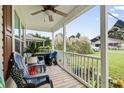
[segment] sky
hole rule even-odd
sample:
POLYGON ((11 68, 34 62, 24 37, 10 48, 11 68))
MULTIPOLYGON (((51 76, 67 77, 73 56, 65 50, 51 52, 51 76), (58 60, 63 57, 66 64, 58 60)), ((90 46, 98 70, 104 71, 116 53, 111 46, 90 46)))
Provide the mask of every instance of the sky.
MULTIPOLYGON (((96 36, 100 35, 100 8, 99 6, 95 6, 95 7, 91 9, 87 12, 83 14, 68 24, 66 26, 66 31, 67 37, 71 36, 72 35, 76 35, 78 32, 81 33, 82 36, 86 36, 90 38, 91 39, 95 37, 96 36)), ((124 21, 124 6, 120 6, 112 5, 114 6, 110 5, 112 6, 108 6, 108 12, 109 12, 120 19, 124 21)), ((108 31, 116 22, 118 20, 110 16, 108 16, 108 31)), ((51 33, 47 33, 43 32, 43 33, 41 32, 37 32, 40 34, 43 36, 43 35, 48 36, 51 38, 52 34, 51 36, 51 33)), ((62 33, 62 29, 60 29, 54 34, 61 33, 62 33)))

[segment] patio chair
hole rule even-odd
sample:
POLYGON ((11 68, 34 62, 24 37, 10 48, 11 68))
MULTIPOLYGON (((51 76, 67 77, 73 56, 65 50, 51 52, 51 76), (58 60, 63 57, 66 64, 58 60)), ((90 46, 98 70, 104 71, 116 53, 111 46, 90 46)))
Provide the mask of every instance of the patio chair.
POLYGON ((57 64, 57 58, 56 60, 57 56, 57 52, 55 51, 53 51, 49 53, 49 58, 53 64, 54 63, 56 66, 57 64))
MULTIPOLYGON (((44 84, 49 83, 51 88, 53 88, 53 85, 52 81, 47 73, 45 72, 38 73, 34 75, 30 75, 27 68, 29 67, 27 66, 26 66, 24 58, 18 53, 14 52, 14 54, 13 52, 11 57, 12 61, 17 68, 17 69, 22 71, 23 78, 27 84, 30 83, 37 85, 35 86, 37 87, 44 84)), ((38 66, 41 67, 44 65, 40 64, 32 64, 34 65, 30 65, 30 67, 35 67, 33 66, 38 67, 38 66)))
MULTIPOLYGON (((38 64, 42 64, 42 68, 41 69, 40 67, 41 71, 45 72, 46 70, 46 66, 44 58, 44 56, 42 56, 36 55, 37 59, 38 59, 37 62, 38 64)), ((32 57, 32 53, 24 53, 25 56, 24 56, 26 59, 27 62, 27 58, 32 57)))
POLYGON ((38 63, 45 64, 45 61, 44 56, 38 55, 37 54, 38 62, 38 63))

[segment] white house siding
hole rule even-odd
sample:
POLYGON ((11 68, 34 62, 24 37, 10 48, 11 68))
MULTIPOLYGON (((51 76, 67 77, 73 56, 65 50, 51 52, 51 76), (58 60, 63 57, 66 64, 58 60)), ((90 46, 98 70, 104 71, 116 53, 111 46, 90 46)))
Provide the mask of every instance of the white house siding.
POLYGON ((2 66, 3 59, 3 47, 2 49, 3 45, 3 33, 2 35, 3 27, 2 25, 3 23, 2 15, 3 17, 2 5, 0 5, 0 77, 4 78, 3 77, 3 64, 2 66))

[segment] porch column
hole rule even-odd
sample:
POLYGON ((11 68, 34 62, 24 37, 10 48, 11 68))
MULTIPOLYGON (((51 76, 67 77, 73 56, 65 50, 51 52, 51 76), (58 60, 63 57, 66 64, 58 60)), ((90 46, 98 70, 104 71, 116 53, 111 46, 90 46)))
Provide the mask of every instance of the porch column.
POLYGON ((52 32, 52 50, 54 51, 55 42, 54 39, 54 32, 52 32))
POLYGON ((66 52, 66 25, 63 25, 63 46, 64 44, 63 49, 64 47, 63 51, 66 52))
POLYGON ((26 30, 24 30, 24 50, 26 47, 26 30))
POLYGON ((100 38, 101 42, 101 87, 103 88, 107 88, 108 86, 108 45, 107 41, 108 35, 108 31, 107 33, 108 27, 107 29, 108 25, 108 21, 107 16, 108 18, 107 11, 107 6, 103 5, 101 5, 100 8, 100 34, 101 40, 100 38))
POLYGON ((63 64, 65 68, 66 65, 66 25, 64 23, 63 28, 63 64))

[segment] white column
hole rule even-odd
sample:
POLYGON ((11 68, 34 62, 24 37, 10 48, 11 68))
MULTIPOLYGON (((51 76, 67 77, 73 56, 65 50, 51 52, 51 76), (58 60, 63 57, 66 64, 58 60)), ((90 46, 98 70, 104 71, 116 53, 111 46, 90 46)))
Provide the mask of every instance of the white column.
POLYGON ((24 31, 24 48, 26 48, 26 28, 24 31))
POLYGON ((100 33, 101 37, 100 35, 101 39, 101 87, 106 88, 108 87, 108 54, 107 56, 108 52, 108 42, 107 44, 108 32, 107 33, 108 28, 107 30, 108 22, 107 15, 108 17, 107 12, 107 6, 103 5, 101 5, 100 8, 100 33))
POLYGON ((63 48, 64 52, 66 52, 66 25, 63 25, 63 41, 64 45, 63 43, 64 47, 63 45, 64 50, 63 48))
POLYGON ((52 49, 54 52, 54 47, 55 43, 54 38, 54 32, 52 32, 52 49))
POLYGON ((63 49, 64 47, 63 52, 63 64, 65 68, 66 66, 66 25, 63 25, 63 49))

